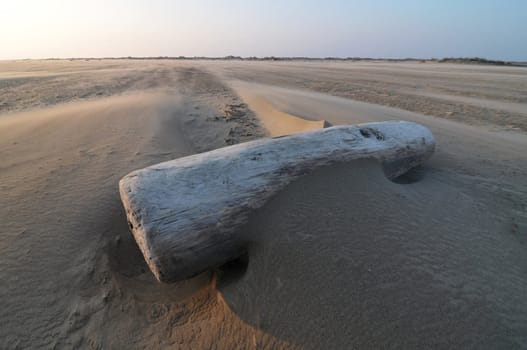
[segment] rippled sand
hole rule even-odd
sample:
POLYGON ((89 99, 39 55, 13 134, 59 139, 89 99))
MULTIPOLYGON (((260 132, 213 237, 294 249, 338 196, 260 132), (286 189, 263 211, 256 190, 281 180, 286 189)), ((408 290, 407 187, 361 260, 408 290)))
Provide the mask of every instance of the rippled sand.
POLYGON ((521 348, 527 345, 527 154, 526 117, 527 70, 519 68, 405 63, 142 61, 0 61, 0 280, 0 347, 5 348, 270 348, 521 348), (341 163, 306 175, 254 213, 244 232, 249 243, 247 257, 184 282, 166 285, 155 282, 127 228, 117 189, 117 181, 128 172, 154 163, 270 135, 279 135, 332 125, 392 119, 414 120, 429 127, 437 138, 437 152, 427 164, 394 183, 387 180, 376 162, 341 163))

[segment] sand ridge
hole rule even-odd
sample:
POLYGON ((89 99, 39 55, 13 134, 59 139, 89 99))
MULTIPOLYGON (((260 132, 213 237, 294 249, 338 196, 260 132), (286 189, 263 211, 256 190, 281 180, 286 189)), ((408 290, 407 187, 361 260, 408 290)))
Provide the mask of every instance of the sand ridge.
POLYGON ((244 85, 237 82, 234 85, 236 91, 240 96, 258 116, 262 122, 263 126, 267 129, 271 136, 279 136, 288 135, 300 132, 315 130, 331 126, 326 120, 309 120, 298 117, 275 108, 268 99, 257 93, 255 93, 249 88, 243 88, 244 85))

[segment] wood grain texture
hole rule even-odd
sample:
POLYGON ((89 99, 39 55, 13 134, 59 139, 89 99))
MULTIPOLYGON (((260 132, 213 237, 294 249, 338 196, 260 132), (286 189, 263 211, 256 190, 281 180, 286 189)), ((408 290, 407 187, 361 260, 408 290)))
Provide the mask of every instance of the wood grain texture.
POLYGON ((369 158, 377 159, 385 164, 386 177, 393 178, 401 175, 430 157, 435 147, 434 138, 428 129, 414 122, 393 122, 371 123, 354 126, 339 126, 277 138, 268 138, 227 147, 162 163, 132 172, 119 182, 120 193, 132 233, 150 268, 159 281, 171 282, 187 278, 237 257, 243 250, 243 243, 239 238, 238 229, 246 223, 250 212, 264 204, 268 199, 295 179, 314 169, 334 163, 369 158))

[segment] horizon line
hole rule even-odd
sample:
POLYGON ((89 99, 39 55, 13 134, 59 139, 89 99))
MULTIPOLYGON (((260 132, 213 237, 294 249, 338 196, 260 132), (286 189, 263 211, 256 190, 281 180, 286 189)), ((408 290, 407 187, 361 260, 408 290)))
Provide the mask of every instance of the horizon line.
POLYGON ((371 61, 375 60, 382 61, 429 61, 443 63, 470 63, 479 64, 502 65, 527 64, 527 60, 523 61, 496 60, 479 57, 446 57, 438 58, 434 57, 426 58, 409 57, 403 58, 368 57, 352 56, 345 57, 333 56, 320 57, 304 56, 237 56, 233 55, 221 56, 161 56, 123 56, 63 57, 29 58, 12 58, 0 59, 0 61, 28 61, 33 60, 37 61, 52 60, 122 60, 181 60, 233 60, 256 61, 286 61, 301 60, 324 61, 371 61))

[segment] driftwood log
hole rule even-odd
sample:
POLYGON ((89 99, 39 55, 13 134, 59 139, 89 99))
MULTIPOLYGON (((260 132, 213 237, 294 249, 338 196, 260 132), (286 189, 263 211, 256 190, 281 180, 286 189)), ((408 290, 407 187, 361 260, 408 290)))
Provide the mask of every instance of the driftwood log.
POLYGON ((344 162, 358 159, 373 158, 383 162, 387 178, 395 178, 428 158, 434 151, 435 144, 432 134, 427 128, 413 122, 383 122, 363 124, 355 126, 339 126, 277 138, 267 138, 223 148, 162 163, 135 171, 124 177, 119 183, 120 193, 131 230, 151 270, 159 281, 171 282, 187 278, 235 258, 243 252, 243 243, 239 241, 239 228, 246 223, 250 211, 261 206, 278 191, 295 179, 309 171, 336 162, 344 162))

